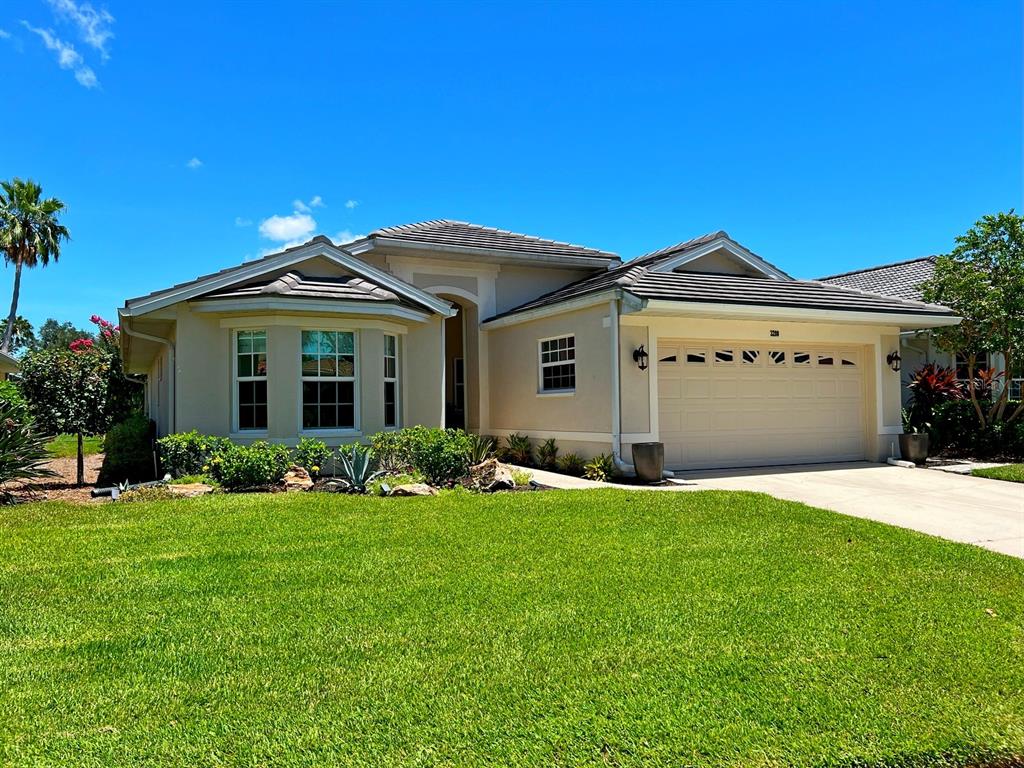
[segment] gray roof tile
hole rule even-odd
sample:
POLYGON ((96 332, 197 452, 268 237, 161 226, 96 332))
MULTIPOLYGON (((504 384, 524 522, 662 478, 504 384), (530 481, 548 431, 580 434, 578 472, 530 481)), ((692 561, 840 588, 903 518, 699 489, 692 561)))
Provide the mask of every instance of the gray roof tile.
POLYGON ((782 280, 691 272, 660 272, 653 269, 660 263, 720 237, 728 237, 724 232, 714 232, 637 258, 618 267, 582 279, 496 316, 502 317, 557 304, 609 289, 620 288, 640 298, 673 301, 894 313, 952 315, 947 308, 892 296, 885 296, 851 287, 834 285, 819 281, 782 280))
POLYGON ((381 238, 404 241, 414 244, 418 243, 474 249, 504 251, 510 254, 530 254, 547 256, 598 258, 616 262, 620 258, 613 253, 583 246, 536 237, 460 221, 441 219, 378 229, 370 233, 369 238, 381 238))
POLYGON ((936 256, 930 256, 921 258, 874 267, 820 278, 820 282, 843 287, 853 288, 878 294, 919 301, 922 299, 921 284, 933 276, 936 256))
POLYGON ((412 306, 411 302, 403 301, 398 295, 363 278, 353 276, 331 277, 310 277, 296 270, 292 270, 276 278, 256 281, 239 286, 234 286, 204 294, 200 299, 248 298, 262 296, 275 296, 297 298, 312 298, 334 300, 401 303, 412 306))

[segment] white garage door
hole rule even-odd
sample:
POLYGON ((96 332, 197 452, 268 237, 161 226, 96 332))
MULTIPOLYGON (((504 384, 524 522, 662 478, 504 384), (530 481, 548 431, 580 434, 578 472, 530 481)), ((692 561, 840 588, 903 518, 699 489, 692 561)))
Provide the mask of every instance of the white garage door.
POLYGON ((735 467, 864 459, 864 353, 861 348, 772 345, 740 342, 718 343, 661 340, 658 348, 659 438, 665 445, 666 466, 671 469, 735 467))

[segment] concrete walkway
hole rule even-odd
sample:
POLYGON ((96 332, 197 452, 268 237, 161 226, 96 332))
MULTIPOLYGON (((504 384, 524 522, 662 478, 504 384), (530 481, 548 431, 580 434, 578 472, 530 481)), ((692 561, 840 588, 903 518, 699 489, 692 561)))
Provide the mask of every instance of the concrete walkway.
MULTIPOLYGON (((918 469, 908 469, 881 464, 855 463, 708 471, 679 473, 676 483, 651 490, 727 490, 764 492, 776 497, 919 531, 954 541, 972 544, 1024 559, 1024 484, 918 469)), ((539 470, 529 470, 538 483, 561 488, 631 487, 582 480, 539 470)))

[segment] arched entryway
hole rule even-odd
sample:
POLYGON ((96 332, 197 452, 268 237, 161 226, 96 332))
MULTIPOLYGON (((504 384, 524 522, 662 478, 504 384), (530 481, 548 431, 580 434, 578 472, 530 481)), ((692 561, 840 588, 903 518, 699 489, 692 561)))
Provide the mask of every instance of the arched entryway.
POLYGON ((458 314, 444 320, 445 374, 444 396, 445 404, 445 427, 475 430, 479 424, 479 397, 478 393, 479 379, 477 368, 479 357, 479 315, 476 303, 469 293, 453 289, 437 288, 430 291, 450 302, 458 309, 458 314))

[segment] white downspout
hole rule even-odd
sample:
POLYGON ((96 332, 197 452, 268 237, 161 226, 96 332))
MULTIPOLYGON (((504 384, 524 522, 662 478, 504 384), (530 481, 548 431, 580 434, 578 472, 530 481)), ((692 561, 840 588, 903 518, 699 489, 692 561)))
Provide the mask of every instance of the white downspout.
POLYGON ((169 404, 170 408, 169 421, 169 433, 173 435, 176 431, 176 371, 175 346, 173 342, 168 339, 156 336, 135 330, 131 326, 127 318, 122 318, 121 329, 129 336, 157 343, 167 347, 169 355, 170 379, 170 385, 169 404))
POLYGON ((624 474, 635 475, 635 467, 621 459, 621 395, 619 333, 619 301, 617 297, 610 301, 610 348, 612 364, 611 389, 611 406, 612 458, 617 469, 624 474))

